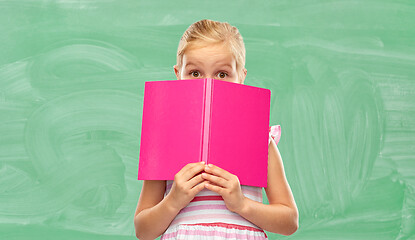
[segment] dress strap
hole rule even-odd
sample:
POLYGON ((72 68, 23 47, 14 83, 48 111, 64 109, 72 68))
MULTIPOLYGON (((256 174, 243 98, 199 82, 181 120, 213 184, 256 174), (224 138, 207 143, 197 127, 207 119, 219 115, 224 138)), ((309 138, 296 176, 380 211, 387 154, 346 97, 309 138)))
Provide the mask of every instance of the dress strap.
POLYGON ((272 138, 273 141, 274 139, 274 141, 277 145, 279 141, 281 136, 281 126, 279 125, 271 125, 273 126, 269 126, 269 144, 272 138))

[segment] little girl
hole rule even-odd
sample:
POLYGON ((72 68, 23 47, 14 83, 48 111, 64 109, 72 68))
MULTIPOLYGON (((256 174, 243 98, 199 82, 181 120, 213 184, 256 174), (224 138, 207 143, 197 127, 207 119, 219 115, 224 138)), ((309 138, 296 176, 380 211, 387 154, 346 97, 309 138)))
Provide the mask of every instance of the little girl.
MULTIPOLYGON (((291 235, 298 229, 298 211, 290 188, 285 176, 282 160, 277 146, 280 136, 280 125, 269 126, 268 171, 267 187, 265 189, 270 205, 262 204, 262 188, 240 185, 238 177, 218 166, 198 162, 187 164, 176 174, 173 181, 150 181, 144 180, 134 219, 136 235, 138 239, 154 239, 161 235, 161 239, 268 239, 264 230, 284 235, 291 235)), ((208 20, 201 20, 191 25, 185 32, 180 40, 177 55, 177 64, 173 67, 178 80, 185 79, 213 78, 236 83, 243 84, 247 71, 245 67, 245 49, 242 37, 237 28, 232 26, 227 23, 208 20)), ((234 144, 239 144, 236 138, 234 144)))

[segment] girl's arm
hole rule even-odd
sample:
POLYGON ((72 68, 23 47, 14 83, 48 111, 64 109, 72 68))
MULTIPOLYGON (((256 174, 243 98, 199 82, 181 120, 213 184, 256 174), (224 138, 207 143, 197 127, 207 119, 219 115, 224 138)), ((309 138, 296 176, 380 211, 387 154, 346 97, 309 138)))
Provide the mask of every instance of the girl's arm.
POLYGON ((268 231, 284 235, 290 235, 297 231, 299 225, 298 220, 299 216, 297 207, 289 185, 286 179, 283 163, 279 151, 275 142, 271 141, 269 145, 268 176, 267 186, 265 190, 269 201, 269 205, 263 204, 252 200, 248 198, 245 198, 245 202, 240 210, 239 214, 258 225, 263 229, 268 231))
POLYGON ((199 173, 204 169, 204 163, 190 163, 185 166, 175 175, 173 184, 171 190, 168 195, 163 199, 166 186, 166 181, 154 180, 144 180, 134 218, 134 222, 136 237, 140 239, 154 239, 161 235, 168 227, 172 221, 183 207, 184 207, 193 199, 195 195, 203 189, 203 184, 198 184, 204 181, 199 173))
POLYGON ((237 213, 261 228, 267 231, 285 235, 292 235, 298 228, 298 210, 291 190, 285 176, 284 169, 281 157, 275 142, 271 141, 269 145, 268 172, 268 181, 265 190, 269 201, 269 205, 254 201, 244 196, 241 190, 238 178, 234 175, 216 166, 205 168, 207 174, 203 174, 204 178, 214 184, 207 184, 206 188, 222 195, 228 209, 237 213))
POLYGON ((165 191, 166 181, 156 180, 144 180, 134 219, 134 223, 136 235, 137 239, 154 239, 161 235, 167 228, 178 212, 175 211, 170 205, 168 199, 163 199, 164 193, 165 191))

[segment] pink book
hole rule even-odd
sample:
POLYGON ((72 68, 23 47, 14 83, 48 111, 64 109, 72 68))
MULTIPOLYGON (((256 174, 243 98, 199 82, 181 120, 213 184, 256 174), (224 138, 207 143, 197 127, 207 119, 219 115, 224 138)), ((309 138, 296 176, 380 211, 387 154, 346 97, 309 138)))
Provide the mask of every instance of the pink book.
POLYGON ((240 184, 261 187, 267 187, 268 145, 271 90, 267 89, 208 78, 202 79, 155 81, 145 81, 143 108, 141 138, 139 159, 138 180, 173 180, 176 173, 188 163, 203 161, 207 164, 212 163, 239 177, 240 184))

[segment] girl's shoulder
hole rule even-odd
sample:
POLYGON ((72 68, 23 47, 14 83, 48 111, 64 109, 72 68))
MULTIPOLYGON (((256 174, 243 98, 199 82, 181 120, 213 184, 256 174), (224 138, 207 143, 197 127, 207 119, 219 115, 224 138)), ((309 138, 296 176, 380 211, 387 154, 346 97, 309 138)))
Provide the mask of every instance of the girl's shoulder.
POLYGON ((274 141, 277 145, 279 141, 281 136, 281 126, 279 125, 271 125, 273 126, 269 126, 269 140, 268 144, 272 141, 270 140, 274 140, 274 141))

